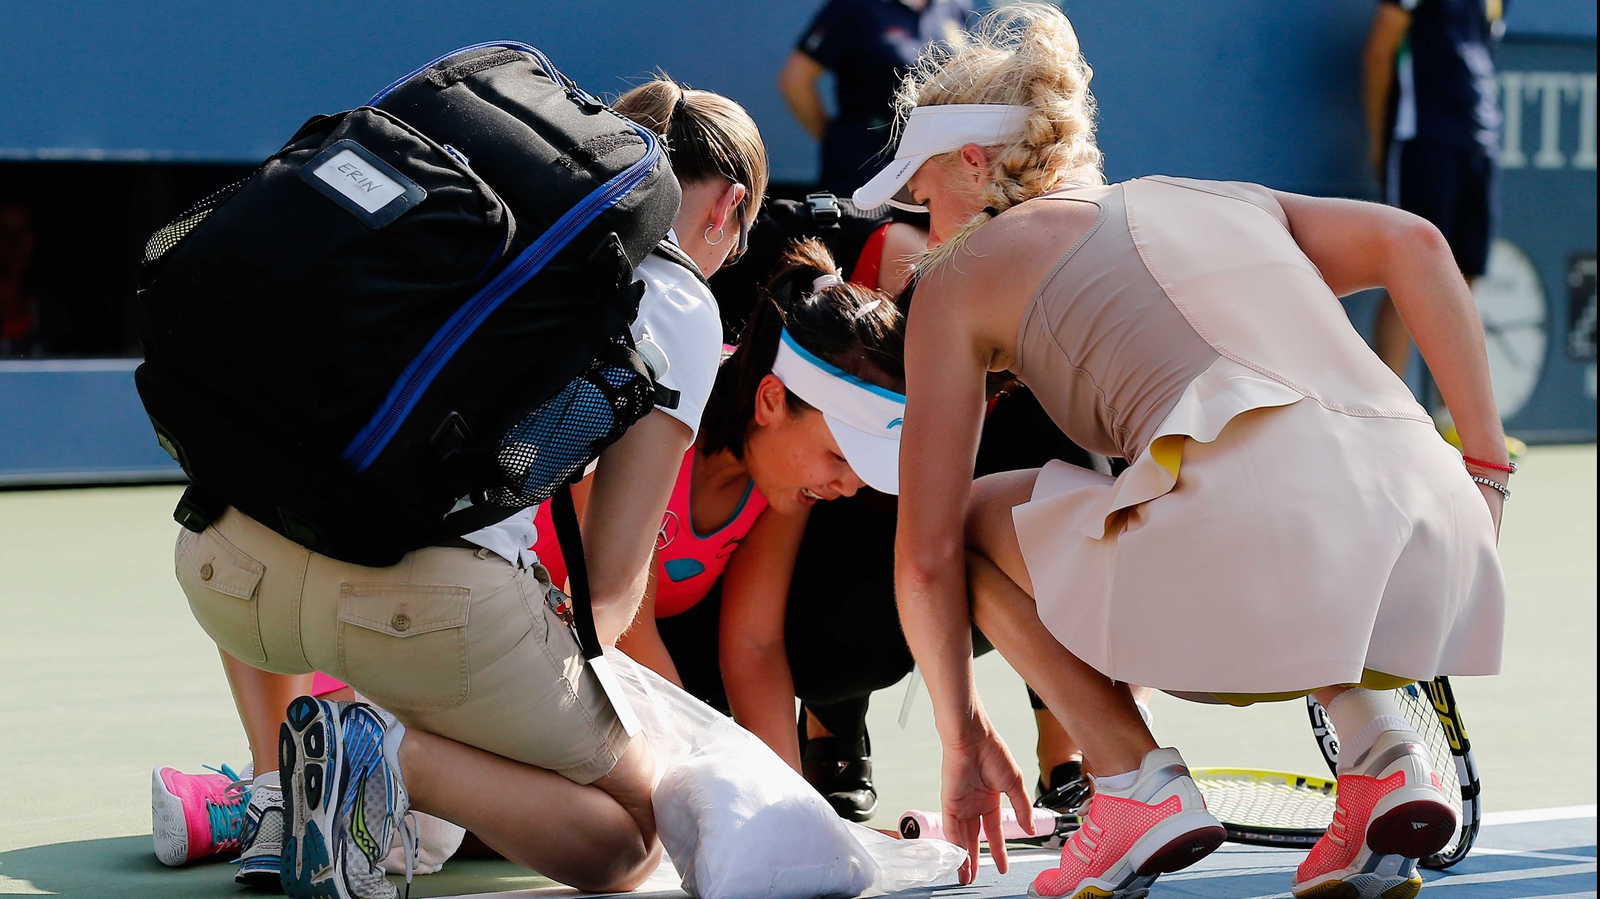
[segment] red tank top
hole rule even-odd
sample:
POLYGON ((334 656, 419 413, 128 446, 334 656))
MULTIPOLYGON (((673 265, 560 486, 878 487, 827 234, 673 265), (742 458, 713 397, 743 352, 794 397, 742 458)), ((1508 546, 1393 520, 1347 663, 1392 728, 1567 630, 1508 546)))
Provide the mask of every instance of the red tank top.
POLYGON ((877 290, 880 281, 882 256, 888 231, 892 223, 886 223, 873 231, 864 245, 851 272, 849 281, 877 290))
MULTIPOLYGON (((667 618, 686 612, 704 598, 725 569, 729 558, 767 506, 767 502, 751 481, 733 517, 720 528, 706 535, 695 533, 691 521, 691 485, 695 451, 691 446, 683 461, 657 537, 656 618, 667 618)), ((536 543, 532 548, 557 586, 566 582, 567 573, 547 501, 538 508, 535 518, 537 530, 536 543)))

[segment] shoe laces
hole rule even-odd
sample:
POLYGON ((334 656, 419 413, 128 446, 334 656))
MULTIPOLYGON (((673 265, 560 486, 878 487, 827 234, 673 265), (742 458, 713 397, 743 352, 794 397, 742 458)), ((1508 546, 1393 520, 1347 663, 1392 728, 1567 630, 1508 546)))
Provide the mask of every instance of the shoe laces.
POLYGON ((1328 839, 1342 848, 1347 845, 1347 841, 1343 835, 1348 829, 1346 822, 1347 815, 1343 806, 1336 804, 1331 823, 1326 833, 1328 839))
POLYGON ((219 767, 203 766, 229 779, 231 783, 224 789, 221 799, 209 796, 204 799, 213 843, 219 847, 237 847, 242 842, 246 823, 245 809, 250 795, 249 782, 243 781, 233 769, 225 764, 219 767))
POLYGON ((1098 837, 1102 836, 1104 831, 1092 817, 1085 816, 1082 820, 1082 824, 1068 841, 1068 848, 1084 865, 1092 865, 1093 857, 1098 848, 1098 837))
POLYGON ((399 822, 399 831, 405 863, 405 880, 406 884, 405 899, 409 899, 409 891, 412 881, 415 868, 419 859, 420 843, 415 814, 408 812, 399 822))

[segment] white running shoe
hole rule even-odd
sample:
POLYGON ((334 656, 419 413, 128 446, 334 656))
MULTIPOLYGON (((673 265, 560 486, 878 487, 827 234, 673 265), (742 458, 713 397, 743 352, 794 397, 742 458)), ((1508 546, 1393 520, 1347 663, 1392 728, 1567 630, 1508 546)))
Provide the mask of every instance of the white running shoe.
POLYGON ((280 869, 285 830, 283 793, 280 786, 253 786, 245 813, 246 823, 238 869, 235 875, 235 882, 244 885, 277 887, 280 882, 280 869))

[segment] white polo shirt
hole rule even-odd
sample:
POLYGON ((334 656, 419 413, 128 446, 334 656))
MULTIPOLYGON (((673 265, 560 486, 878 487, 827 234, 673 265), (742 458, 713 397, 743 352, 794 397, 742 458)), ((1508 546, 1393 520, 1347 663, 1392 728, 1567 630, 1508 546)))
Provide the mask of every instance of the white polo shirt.
MULTIPOLYGON (((645 290, 631 332, 636 343, 647 337, 663 350, 668 360, 668 371, 658 382, 680 394, 677 408, 660 410, 687 425, 695 437, 721 361, 722 329, 719 310, 712 292, 691 272, 671 260, 652 254, 637 266, 634 277, 645 282, 645 290)), ((530 548, 536 541, 535 508, 521 510, 495 525, 464 535, 464 539, 490 550, 516 565, 524 566, 537 560, 530 548)))

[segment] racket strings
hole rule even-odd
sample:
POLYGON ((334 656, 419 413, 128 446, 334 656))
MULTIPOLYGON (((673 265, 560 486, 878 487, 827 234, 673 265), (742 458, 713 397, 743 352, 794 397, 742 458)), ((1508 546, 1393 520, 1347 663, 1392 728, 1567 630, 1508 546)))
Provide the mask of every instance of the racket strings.
MULTIPOLYGON (((1395 691, 1395 695, 1405 718, 1415 731, 1423 737, 1428 748, 1430 767, 1439 780, 1441 790, 1447 802, 1457 814, 1458 821, 1464 823, 1462 792, 1458 768, 1445 731, 1425 690, 1414 684, 1395 691)), ((1459 838, 1461 825, 1458 823, 1457 833, 1459 838)))
POLYGON ((1247 827, 1280 830, 1324 830, 1332 820, 1336 800, 1331 792, 1291 781, 1256 777, 1212 776, 1196 771, 1195 782, 1205 798, 1208 810, 1222 821, 1247 827))

